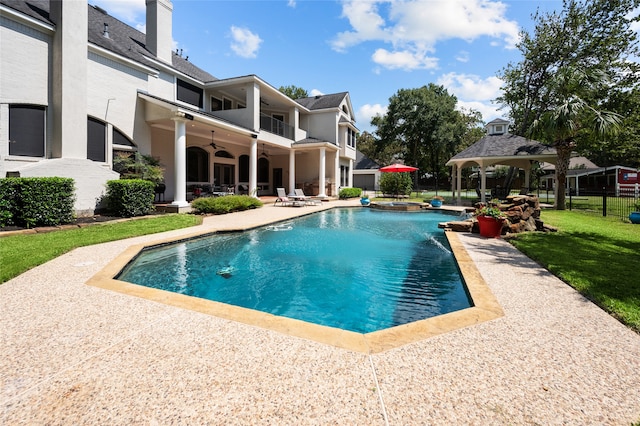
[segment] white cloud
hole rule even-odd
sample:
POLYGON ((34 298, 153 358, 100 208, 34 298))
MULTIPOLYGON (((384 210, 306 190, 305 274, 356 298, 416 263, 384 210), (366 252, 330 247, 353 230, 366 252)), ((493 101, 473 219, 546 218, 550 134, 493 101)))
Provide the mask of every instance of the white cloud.
POLYGON ((310 92, 310 96, 320 96, 324 95, 324 93, 317 89, 312 89, 310 92))
POLYGON ((257 52, 263 40, 256 34, 252 33, 249 29, 240 27, 232 26, 230 30, 232 39, 231 48, 238 56, 245 58, 254 58, 257 56, 257 52))
POLYGON ((391 52, 381 48, 376 50, 372 56, 373 62, 389 69, 402 69, 406 70, 421 69, 432 69, 437 67, 438 62, 437 58, 427 56, 425 53, 407 51, 409 50, 391 52))
POLYGON ((288 4, 287 5, 292 8, 295 8, 296 6, 296 1, 294 0, 288 0, 288 4))
POLYGON ((500 91, 503 81, 494 75, 484 79, 476 75, 466 74, 460 74, 451 72, 443 75, 438 78, 436 83, 445 87, 450 93, 455 94, 458 99, 468 100, 474 100, 485 101, 495 99, 500 95, 500 91))
MULTIPOLYGON (((333 50, 344 52, 350 47, 366 41, 379 41, 390 44, 395 52, 403 52, 424 59, 411 62, 417 68, 424 68, 426 63, 433 64, 436 60, 426 56, 426 52, 434 53, 438 42, 453 39, 460 39, 471 41, 484 36, 492 38, 507 48, 514 48, 519 36, 519 28, 517 22, 509 20, 505 17, 507 7, 504 3, 494 0, 386 0, 378 1, 342 0, 342 16, 348 19, 352 30, 339 33, 332 41, 333 50)), ((380 65, 394 67, 397 61, 392 60, 382 61, 380 65)), ((406 60, 406 65, 412 64, 406 60)))
POLYGON ((481 113, 483 121, 486 123, 496 118, 506 118, 505 111, 499 110, 497 105, 490 102, 486 102, 472 101, 468 102, 462 101, 458 101, 457 106, 458 110, 459 109, 463 108, 468 110, 472 109, 481 113))
POLYGON ((387 107, 379 104, 365 104, 359 108, 356 112, 356 121, 358 128, 362 131, 371 131, 371 119, 377 115, 383 116, 387 111, 387 107))
POLYGON ((468 51, 461 51, 456 55, 455 59, 460 62, 465 63, 469 62, 470 58, 470 55, 468 51))

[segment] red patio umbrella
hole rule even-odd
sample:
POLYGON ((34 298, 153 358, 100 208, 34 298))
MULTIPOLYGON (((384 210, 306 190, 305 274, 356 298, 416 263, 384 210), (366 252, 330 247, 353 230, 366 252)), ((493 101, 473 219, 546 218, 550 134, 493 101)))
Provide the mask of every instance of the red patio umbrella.
POLYGON ((418 168, 401 164, 391 164, 393 165, 386 166, 379 169, 380 172, 412 172, 418 170, 418 168))

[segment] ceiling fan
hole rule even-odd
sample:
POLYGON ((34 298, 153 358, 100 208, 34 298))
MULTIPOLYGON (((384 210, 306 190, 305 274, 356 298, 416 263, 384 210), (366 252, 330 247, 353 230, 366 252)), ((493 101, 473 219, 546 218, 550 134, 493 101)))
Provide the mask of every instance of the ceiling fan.
POLYGON ((211 143, 210 143, 204 146, 211 146, 214 150, 221 149, 226 149, 226 147, 219 145, 218 146, 215 142, 214 144, 214 135, 215 131, 213 130, 211 130, 211 143))

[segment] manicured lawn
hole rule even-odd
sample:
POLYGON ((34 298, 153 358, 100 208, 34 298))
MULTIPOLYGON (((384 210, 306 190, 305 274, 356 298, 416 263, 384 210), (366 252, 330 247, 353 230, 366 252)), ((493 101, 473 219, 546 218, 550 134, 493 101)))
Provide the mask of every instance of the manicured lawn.
POLYGON ((640 226, 622 222, 617 218, 606 218, 573 211, 543 210, 542 221, 559 229, 558 233, 528 233, 520 235, 511 241, 513 245, 621 321, 640 333, 640 226))
POLYGON ((63 230, 48 233, 19 235, 0 237, 0 283, 4 283, 10 279, 32 268, 79 247, 172 230, 198 225, 202 222, 202 216, 179 214, 171 214, 116 223, 99 224, 77 229, 63 230))

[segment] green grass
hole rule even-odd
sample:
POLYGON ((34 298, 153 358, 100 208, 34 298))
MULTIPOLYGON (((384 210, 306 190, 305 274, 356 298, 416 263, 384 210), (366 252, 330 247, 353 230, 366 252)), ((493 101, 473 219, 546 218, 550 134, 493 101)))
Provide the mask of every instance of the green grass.
POLYGON ((115 223, 98 224, 82 228, 63 230, 48 233, 17 235, 0 238, 0 283, 4 283, 10 279, 28 270, 76 248, 101 243, 199 225, 202 221, 202 217, 194 215, 171 214, 161 216, 115 223))
POLYGON ((558 233, 528 233, 519 235, 511 241, 514 246, 574 288, 632 329, 640 332, 640 226, 621 222, 619 218, 600 217, 573 211, 543 210, 542 221, 559 229, 558 233))

